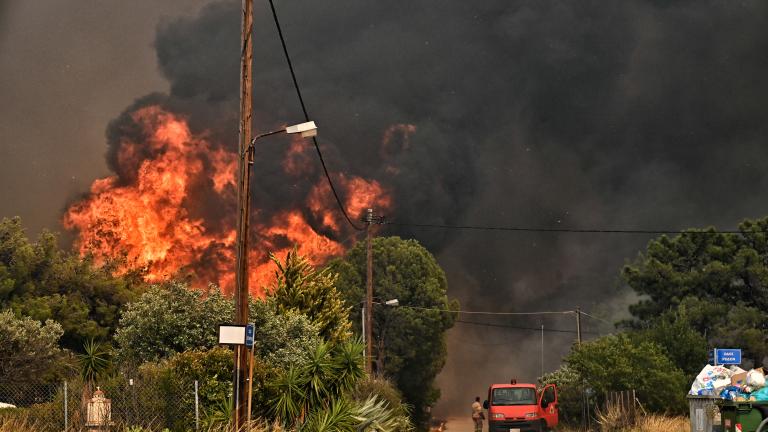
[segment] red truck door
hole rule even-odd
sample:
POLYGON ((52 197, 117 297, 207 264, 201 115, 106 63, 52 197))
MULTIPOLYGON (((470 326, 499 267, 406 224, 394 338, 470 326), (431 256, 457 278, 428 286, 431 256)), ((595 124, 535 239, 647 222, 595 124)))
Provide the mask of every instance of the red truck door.
POLYGON ((541 413, 541 417, 545 420, 549 428, 553 428, 558 425, 559 420, 558 399, 557 391, 555 385, 551 384, 546 386, 545 386, 541 393, 539 400, 539 409, 541 413))

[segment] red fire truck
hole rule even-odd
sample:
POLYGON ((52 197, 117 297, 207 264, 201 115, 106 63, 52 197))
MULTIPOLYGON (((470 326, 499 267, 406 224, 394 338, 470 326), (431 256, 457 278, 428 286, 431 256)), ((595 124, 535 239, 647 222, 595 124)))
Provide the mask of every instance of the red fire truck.
POLYGON ((533 431, 537 432, 550 430, 558 425, 558 396, 556 386, 551 384, 539 389, 533 384, 517 383, 514 379, 508 384, 492 384, 488 391, 488 398, 484 403, 484 408, 488 410, 487 418, 490 432, 526 432, 533 431))

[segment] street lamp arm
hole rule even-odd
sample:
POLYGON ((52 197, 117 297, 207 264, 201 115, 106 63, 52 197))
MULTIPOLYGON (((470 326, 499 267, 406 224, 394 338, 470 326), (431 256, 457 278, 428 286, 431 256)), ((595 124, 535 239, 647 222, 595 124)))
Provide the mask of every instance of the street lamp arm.
POLYGON ((253 146, 257 140, 267 136, 275 135, 281 133, 286 133, 286 129, 284 128, 282 129, 276 130, 260 134, 255 136, 251 141, 251 146, 253 146))

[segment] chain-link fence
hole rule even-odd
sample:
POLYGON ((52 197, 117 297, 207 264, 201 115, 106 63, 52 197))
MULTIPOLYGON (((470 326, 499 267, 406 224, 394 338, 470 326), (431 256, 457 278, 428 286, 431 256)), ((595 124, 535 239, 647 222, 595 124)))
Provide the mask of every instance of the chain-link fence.
POLYGON ((146 379, 121 376, 109 380, 96 388, 86 385, 80 380, 49 384, 38 384, 0 383, 0 403, 11 404, 17 408, 0 408, 0 416, 15 416, 22 417, 33 423, 40 432, 70 432, 100 429, 96 426, 102 426, 101 430, 122 430, 126 427, 140 427, 151 430, 189 431, 199 429, 207 416, 215 415, 224 416, 228 413, 215 413, 217 409, 226 410, 225 405, 211 403, 213 391, 219 399, 221 391, 220 384, 196 382, 181 382, 158 379, 146 379))

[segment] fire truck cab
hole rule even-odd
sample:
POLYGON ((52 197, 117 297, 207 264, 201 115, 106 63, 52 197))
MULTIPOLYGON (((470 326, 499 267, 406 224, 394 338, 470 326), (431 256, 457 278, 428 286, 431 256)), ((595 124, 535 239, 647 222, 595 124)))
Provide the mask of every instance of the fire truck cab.
POLYGON ((492 384, 488 391, 488 398, 484 403, 484 408, 488 410, 488 432, 526 432, 533 431, 537 432, 550 430, 558 426, 558 396, 556 386, 551 384, 539 389, 533 384, 519 384, 514 379, 508 384, 492 384))

